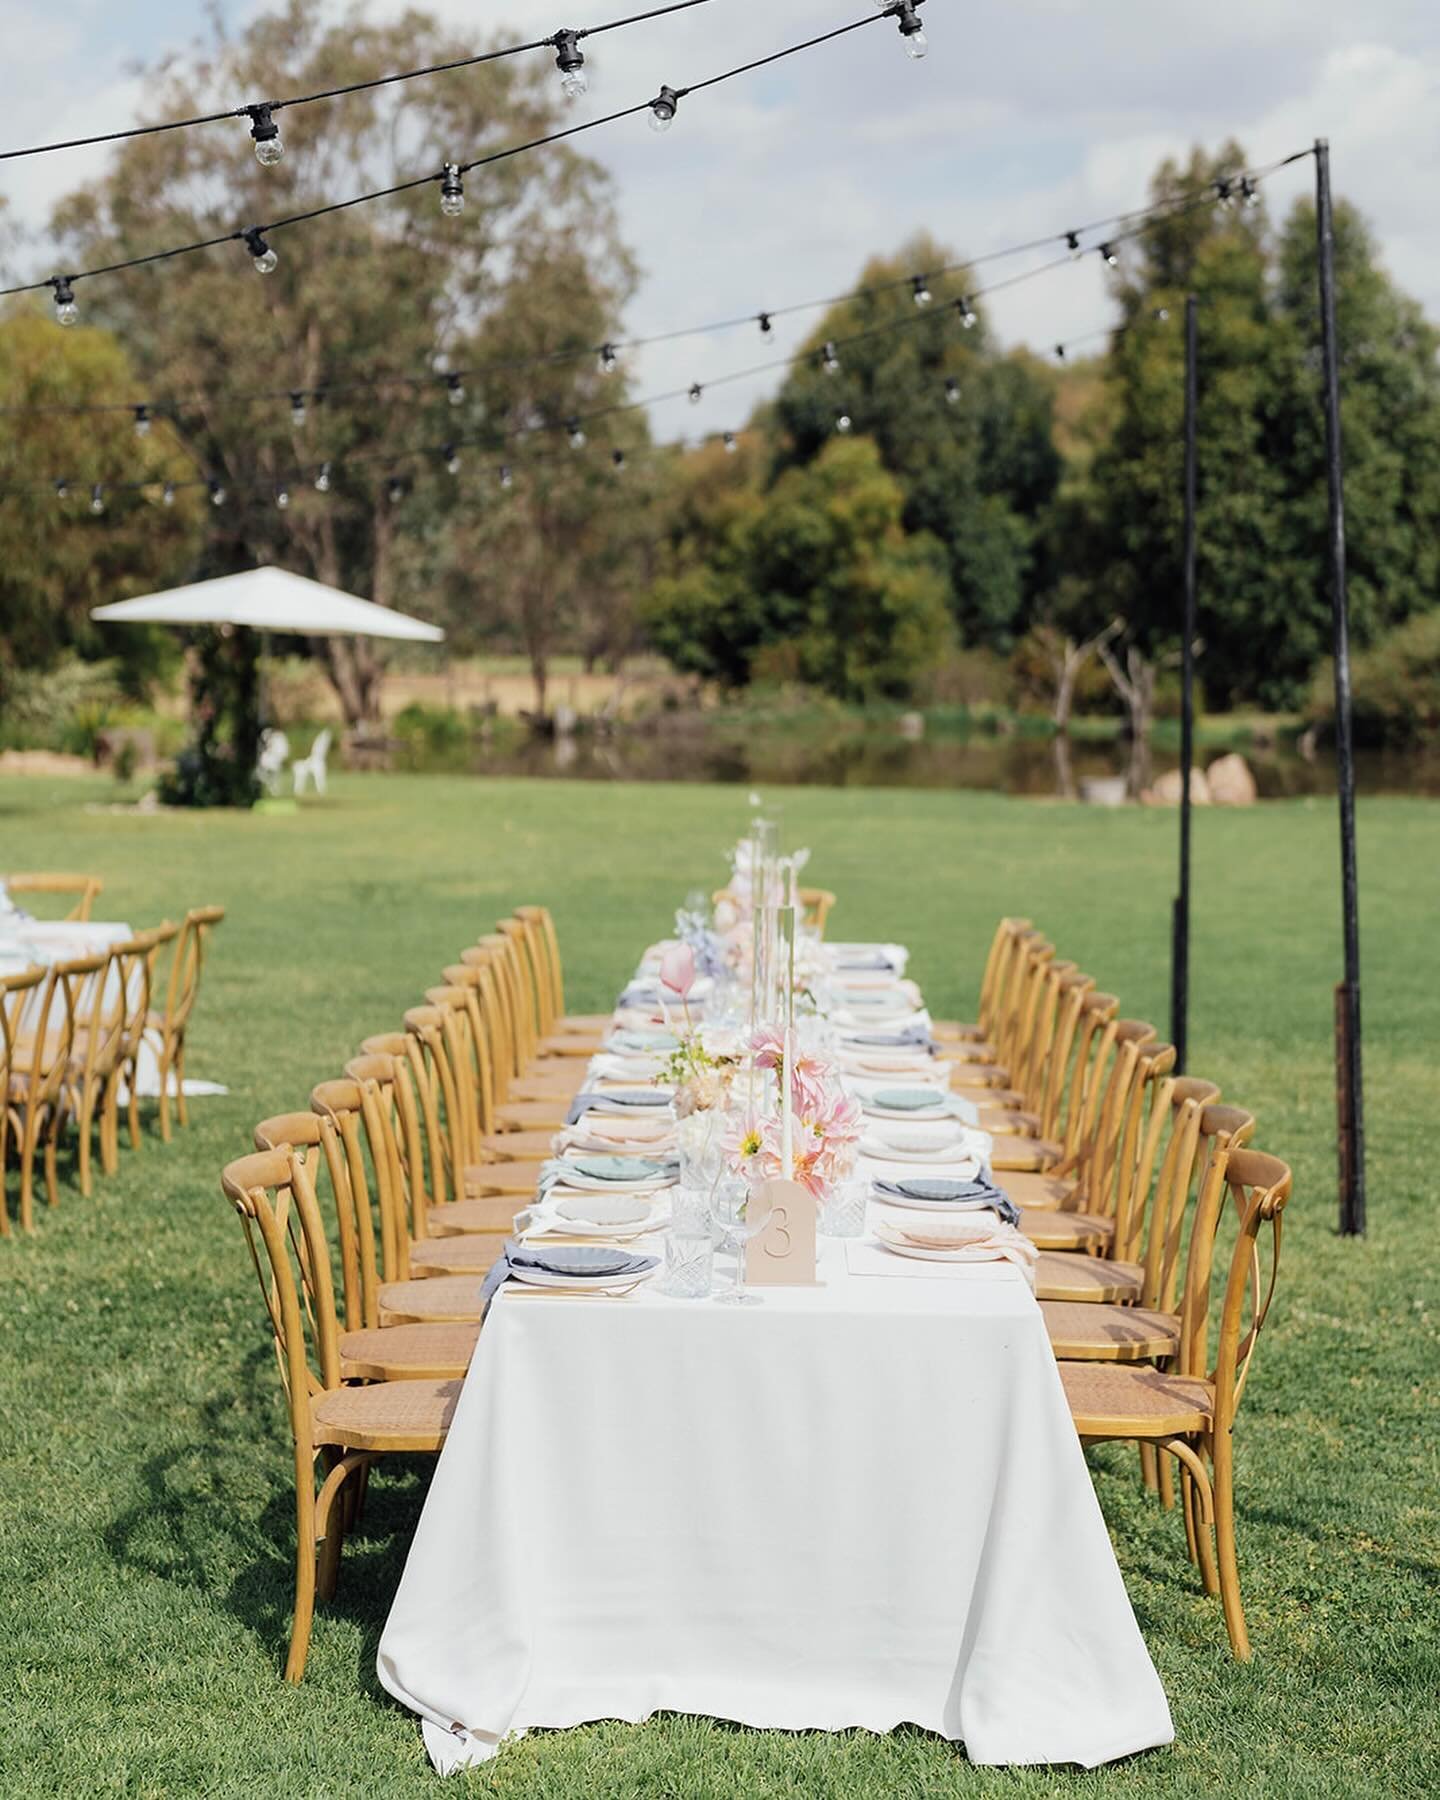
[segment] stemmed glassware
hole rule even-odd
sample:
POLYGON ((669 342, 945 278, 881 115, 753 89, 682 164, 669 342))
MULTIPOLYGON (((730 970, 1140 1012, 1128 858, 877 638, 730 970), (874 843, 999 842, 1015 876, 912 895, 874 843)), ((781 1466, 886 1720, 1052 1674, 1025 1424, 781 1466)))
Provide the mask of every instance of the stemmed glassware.
POLYGON ((760 1303, 760 1298, 746 1289, 746 1245, 764 1227, 764 1217, 752 1221, 747 1215, 748 1187, 742 1180, 728 1179, 719 1182, 714 1190, 713 1205, 716 1222, 722 1231, 727 1248, 733 1248, 736 1258, 736 1272, 733 1287, 715 1296, 718 1304, 751 1305, 760 1303))

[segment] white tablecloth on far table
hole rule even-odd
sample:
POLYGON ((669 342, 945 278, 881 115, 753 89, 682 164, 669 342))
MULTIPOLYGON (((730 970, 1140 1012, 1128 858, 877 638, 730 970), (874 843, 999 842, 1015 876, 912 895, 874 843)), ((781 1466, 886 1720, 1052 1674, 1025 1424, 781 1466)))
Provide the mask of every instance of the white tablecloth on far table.
POLYGON ((851 1275, 841 1242, 821 1240, 821 1288, 764 1290, 763 1303, 746 1309, 668 1299, 650 1286, 623 1300, 501 1291, 491 1309, 377 1654, 381 1683, 421 1716, 437 1768, 484 1759, 508 1733, 610 1717, 639 1722, 658 1709, 709 1715, 768 1729, 889 1729, 905 1720, 963 1743, 973 1762, 1096 1764, 1172 1740, 1168 1706, 1129 1606, 1036 1303, 1020 1275, 998 1264, 955 1267, 949 1280, 851 1275))

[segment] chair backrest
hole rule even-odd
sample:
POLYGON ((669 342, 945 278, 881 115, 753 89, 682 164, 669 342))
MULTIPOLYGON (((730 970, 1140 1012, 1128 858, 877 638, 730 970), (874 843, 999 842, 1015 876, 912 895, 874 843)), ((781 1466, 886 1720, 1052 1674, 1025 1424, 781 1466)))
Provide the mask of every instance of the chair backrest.
POLYGON ((462 963, 447 966, 442 972, 446 984, 451 988, 463 991, 469 1023, 470 1046, 475 1062, 475 1100, 480 1136, 493 1131, 496 1103, 496 1016, 498 1009, 492 976, 487 968, 473 964, 462 963))
POLYGON ((137 1055, 153 1001, 156 966, 161 949, 174 943, 180 927, 167 919, 160 925, 138 933, 133 941, 139 951, 139 959, 126 987, 126 1014, 120 1051, 122 1061, 129 1063, 137 1055))
POLYGON ((1255 1346, 1269 1311, 1278 1277, 1284 1209, 1293 1190, 1292 1170, 1282 1160, 1259 1151, 1241 1149, 1228 1152, 1223 1179, 1241 1218, 1232 1254, 1220 1323, 1216 1362, 1212 1374, 1216 1395, 1215 1435, 1228 1437, 1251 1368, 1255 1346), (1269 1226, 1269 1279, 1263 1272, 1261 1241, 1269 1226))
POLYGON ((1020 935, 1010 968, 997 1022, 996 1045, 1001 1061, 1017 1072, 1022 1069, 1044 983, 1045 969, 1054 958, 1054 946, 1036 932, 1028 931, 1020 935))
POLYGON ((163 1027, 167 1038, 184 1030, 193 1009, 199 986, 209 934, 225 915, 224 907, 208 906, 189 910, 181 926, 172 951, 167 983, 163 1027))
POLYGON ((513 962, 521 1003, 525 1010, 532 1037, 532 1049, 538 1046, 539 1042, 551 1029, 547 984, 534 958, 529 929, 519 916, 499 921, 497 931, 506 938, 513 962))
MULTIPOLYGON (((8 1079, 12 1070, 18 1072, 20 1067, 16 1047, 22 1031, 22 1017, 36 1000, 37 994, 48 981, 48 971, 45 966, 36 964, 22 971, 0 977, 0 1106, 4 1105, 9 1090, 8 1079)), ((0 1205, 0 1217, 4 1206, 0 1205)))
POLYGON ((27 1061, 24 1045, 17 1045, 14 1068, 27 1076, 26 1096, 32 1106, 54 1104, 66 1083, 77 1029, 90 1026, 104 998, 104 974, 109 962, 108 953, 68 959, 48 966, 33 1016, 28 1009, 23 1028, 27 1038, 33 1030, 27 1061))
POLYGON ((269 1319, 290 1409, 299 1478, 307 1480, 314 1448, 312 1398, 341 1385, 339 1339, 329 1247, 309 1163, 291 1148, 262 1150, 229 1163, 222 1173, 222 1189, 241 1218, 269 1319))
POLYGON ((836 896, 832 891, 813 887, 800 887, 797 891, 804 923, 814 929, 823 938, 829 916, 836 902, 836 896))
POLYGON ((511 1034, 515 1076, 523 1074, 533 1057, 536 1046, 536 1018, 533 1002, 525 989, 517 947, 512 937, 498 931, 480 938, 478 946, 491 950, 493 970, 511 1034))
POLYGON ((1247 1142, 1254 1128, 1254 1117, 1244 1110, 1219 1104, 1216 1084, 1196 1078, 1183 1076, 1170 1081, 1170 1136, 1152 1189, 1150 1182, 1153 1161, 1138 1168, 1124 1232, 1117 1229, 1115 1255, 1127 1260, 1143 1260, 1141 1304, 1167 1312, 1176 1312, 1181 1297, 1180 1285, 1187 1266, 1186 1224, 1191 1218, 1192 1201, 1205 1191, 1217 1161, 1247 1142))
POLYGON ((550 1008, 552 1019, 557 1021, 564 1017, 565 1007, 562 964, 557 934, 552 915, 546 907, 532 904, 516 908, 516 916, 526 921, 536 939, 539 959, 548 972, 551 990, 550 1008))
MULTIPOLYGON (((479 1158, 475 1137, 478 1120, 468 1066, 470 1061, 458 1021, 465 1017, 462 1001, 445 1004, 434 1002, 407 1010, 402 1021, 423 1052, 428 1099, 424 1114, 430 1155, 431 1197, 438 1205, 448 1199, 451 1187, 458 1198, 463 1192, 463 1168, 479 1158)), ((456 990, 434 989, 431 993, 457 994, 456 990)))
POLYGON ((1040 1133, 1043 1138, 1053 1139, 1059 1131, 1061 1108, 1065 1090, 1065 1081, 1086 998, 1094 989, 1094 979, 1072 965, 1057 973, 1058 990, 1055 1000, 1055 1016, 1050 1045, 1045 1058, 1040 1096, 1040 1133))
POLYGON ((1083 994, 1068 1065, 1057 1074, 1063 1091, 1056 1115, 1067 1168, 1078 1166, 1083 1145, 1089 1142, 1095 1127, 1105 1075, 1115 1044, 1119 998, 1092 989, 1083 994))
POLYGON ((97 876, 78 873, 36 871, 12 874, 5 877, 5 885, 10 895, 31 894, 57 894, 78 896, 70 911, 63 916, 69 921, 86 921, 90 919, 94 901, 103 890, 103 880, 97 876))

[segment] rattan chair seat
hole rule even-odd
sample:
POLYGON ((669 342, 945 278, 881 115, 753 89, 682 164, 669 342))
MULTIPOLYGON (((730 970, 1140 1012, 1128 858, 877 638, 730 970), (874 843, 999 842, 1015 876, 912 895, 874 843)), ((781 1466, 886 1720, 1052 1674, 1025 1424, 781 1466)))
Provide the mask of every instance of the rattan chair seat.
POLYGON ((952 1062, 950 1064, 951 1073, 950 1084, 953 1089, 973 1088, 1010 1090, 1011 1072, 1007 1067, 990 1062, 952 1062))
MULTIPOLYGON (((553 1144, 556 1128, 536 1129, 496 1132, 482 1137, 479 1142, 479 1150, 483 1156, 498 1162, 535 1162, 549 1158, 553 1153, 553 1144)), ((473 1165, 478 1169, 488 1169, 489 1162, 473 1165)))
POLYGON ((1087 1251, 1104 1249, 1114 1236, 1113 1220, 1082 1212, 1073 1213, 1051 1208, 1022 1209, 1019 1224, 1020 1231, 1041 1250, 1062 1251, 1087 1251))
POLYGON ((564 1127, 567 1108, 566 1101, 569 1096, 562 1095, 548 1100, 513 1101, 507 1100, 496 1109, 496 1122, 500 1134, 518 1131, 554 1133, 564 1127))
POLYGON ((1042 1252, 1036 1270, 1036 1294, 1038 1299, 1093 1303, 1121 1303, 1138 1299, 1143 1286, 1143 1266, 1138 1263, 1111 1261, 1099 1256, 1058 1252, 1042 1252))
POLYGON ((1041 1301, 1041 1309, 1056 1357, 1065 1360, 1139 1362, 1172 1355, 1179 1346, 1180 1321, 1177 1315, 1141 1307, 1093 1305, 1069 1302, 1041 1301))
POLYGON ((1213 1384, 1203 1379, 1171 1375, 1152 1368, 1121 1367, 1111 1363, 1069 1362, 1060 1364, 1060 1374, 1077 1430, 1082 1437, 1108 1438, 1113 1437, 1153 1439, 1208 1430, 1215 1410, 1213 1384))
MULTIPOLYGON (((467 1197, 478 1200, 493 1197, 507 1197, 518 1203, 511 1211, 517 1210, 519 1201, 534 1197, 546 1159, 537 1157, 508 1161, 497 1161, 468 1165, 463 1169, 463 1181, 467 1197)), ((530 1134, 513 1134, 520 1138, 530 1134)), ((545 1141, 548 1152, 549 1138, 545 1141)))
POLYGON ((316 1441, 358 1449, 393 1450, 437 1450, 448 1430, 463 1384, 460 1380, 401 1380, 360 1387, 341 1387, 315 1398, 312 1409, 316 1441))
POLYGON ((418 1324, 356 1330, 342 1335, 338 1344, 346 1380, 460 1380, 467 1371, 480 1329, 478 1322, 418 1324))
POLYGON ((525 1202, 517 1195, 491 1194, 427 1209, 426 1224, 429 1237, 435 1238, 482 1233, 511 1232, 515 1216, 525 1202))
POLYGON ((542 1039, 537 1048, 537 1056, 542 1061, 558 1059, 587 1058, 600 1051, 604 1045, 605 1032, 597 1032, 592 1036, 578 1032, 568 1033, 562 1032, 542 1039))
POLYGON ((1031 1209, 1050 1209, 1062 1207, 1075 1198, 1079 1186, 1073 1178, 1032 1171, 1014 1171, 1007 1174, 1003 1188, 1013 1202, 1023 1211, 1031 1209))
POLYGON ((472 1274, 384 1283, 380 1288, 378 1297, 382 1326, 416 1322, 478 1322, 482 1315, 481 1295, 482 1277, 472 1274))
POLYGON ((409 1251, 409 1263, 413 1278, 427 1279, 464 1273, 485 1274, 500 1254, 511 1231, 508 1225, 497 1230, 493 1228, 487 1232, 451 1235, 411 1244, 409 1251))
POLYGON ((1064 1153, 1063 1146, 1050 1140, 1003 1134, 994 1136, 990 1164, 993 1171, 1041 1172, 1061 1160, 1064 1153))

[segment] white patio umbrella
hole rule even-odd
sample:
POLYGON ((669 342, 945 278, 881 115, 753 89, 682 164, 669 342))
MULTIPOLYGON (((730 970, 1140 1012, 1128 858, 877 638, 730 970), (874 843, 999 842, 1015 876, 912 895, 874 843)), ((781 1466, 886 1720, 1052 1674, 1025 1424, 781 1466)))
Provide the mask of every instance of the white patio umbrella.
POLYGON ((442 642, 445 634, 440 628, 293 573, 272 567, 266 567, 93 608, 90 616, 98 621, 190 625, 233 625, 255 630, 313 636, 362 636, 422 642, 442 642))

